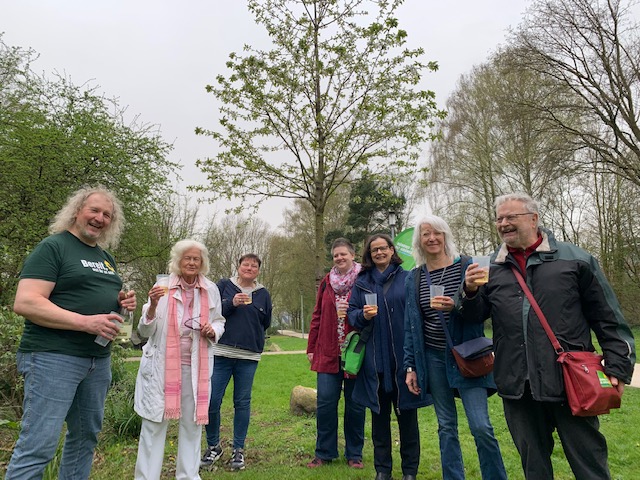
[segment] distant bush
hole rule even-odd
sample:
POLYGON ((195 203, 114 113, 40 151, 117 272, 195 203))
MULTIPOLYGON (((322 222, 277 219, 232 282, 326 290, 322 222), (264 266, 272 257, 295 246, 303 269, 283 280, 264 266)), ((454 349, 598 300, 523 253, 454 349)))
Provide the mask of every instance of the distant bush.
POLYGON ((17 372, 16 358, 16 354, 22 333, 24 324, 24 318, 15 314, 7 305, 0 307, 0 338, 2 338, 2 342, 0 342, 0 419, 12 420, 16 420, 20 419, 22 415, 23 393, 23 377, 17 372))

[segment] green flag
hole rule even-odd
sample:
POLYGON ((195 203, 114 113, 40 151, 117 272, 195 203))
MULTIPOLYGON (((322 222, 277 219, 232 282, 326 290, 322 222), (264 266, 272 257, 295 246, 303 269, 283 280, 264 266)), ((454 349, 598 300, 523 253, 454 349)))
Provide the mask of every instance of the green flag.
POLYGON ((395 248, 397 253, 403 261, 402 266, 405 270, 410 270, 416 265, 412 253, 412 241, 414 229, 413 227, 401 231, 394 239, 395 248))

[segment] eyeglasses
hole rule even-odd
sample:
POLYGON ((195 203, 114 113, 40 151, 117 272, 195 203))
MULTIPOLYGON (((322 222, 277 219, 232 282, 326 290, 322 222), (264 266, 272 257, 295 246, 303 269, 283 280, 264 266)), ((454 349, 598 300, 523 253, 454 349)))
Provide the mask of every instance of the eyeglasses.
POLYGON ((385 252, 391 248, 387 245, 379 247, 374 247, 370 248, 371 253, 384 252, 385 252))
POLYGON ((183 326, 192 330, 201 330, 200 319, 200 317, 194 317, 187 319, 183 322, 183 326))
POLYGON ((534 212, 526 212, 524 213, 520 213, 497 217, 495 220, 495 223, 498 224, 502 223, 505 219, 508 223, 512 223, 520 216, 534 214, 534 212))

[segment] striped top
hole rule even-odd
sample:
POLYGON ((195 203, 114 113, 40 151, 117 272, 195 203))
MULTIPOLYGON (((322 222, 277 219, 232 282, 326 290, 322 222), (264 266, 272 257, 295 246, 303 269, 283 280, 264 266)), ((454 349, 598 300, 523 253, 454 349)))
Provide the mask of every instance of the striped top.
MULTIPOLYGON (((434 348, 440 350, 445 350, 446 345, 446 339, 437 310, 430 308, 430 294, 424 270, 420 267, 419 300, 419 304, 422 315, 425 345, 430 348, 434 348)), ((457 261, 452 265, 439 269, 429 271, 432 285, 445 285, 445 296, 453 297, 461 283, 461 262, 457 261)), ((443 312, 445 320, 448 324, 449 316, 449 312, 443 312)))
POLYGON ((215 356, 219 356, 236 359, 241 359, 255 361, 260 361, 261 357, 261 353, 247 350, 223 344, 217 343, 212 346, 212 352, 215 356))

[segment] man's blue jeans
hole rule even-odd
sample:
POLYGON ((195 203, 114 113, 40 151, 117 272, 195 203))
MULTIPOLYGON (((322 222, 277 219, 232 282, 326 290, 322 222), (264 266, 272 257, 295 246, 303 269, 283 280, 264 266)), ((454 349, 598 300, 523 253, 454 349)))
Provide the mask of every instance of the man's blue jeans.
POLYGON ((18 370, 24 376, 24 398, 21 431, 6 473, 6 480, 41 479, 45 468, 55 455, 63 425, 66 420, 67 430, 58 478, 64 480, 88 479, 92 465, 94 451, 102 425, 105 400, 111 380, 110 358, 86 358, 47 352, 17 353, 18 370))
POLYGON ((356 379, 344 379, 344 372, 333 373, 317 373, 317 413, 316 417, 317 429, 317 436, 315 456, 323 460, 331 460, 338 457, 338 405, 344 383, 344 395, 345 401, 344 416, 345 458, 349 460, 361 460, 364 440, 365 408, 352 400, 352 394, 356 379))
MULTIPOLYGON (((445 358, 445 352, 431 348, 426 348, 426 356, 429 392, 433 398, 438 424, 438 430, 442 469, 444 480, 461 480, 465 478, 463 460, 458 435, 457 412, 453 389, 449 385, 446 373, 445 358)), ((488 414, 487 391, 484 387, 459 388, 459 393, 463 404, 471 432, 475 441, 483 480, 507 478, 499 446, 497 441, 488 414)))
POLYGON ((206 426, 207 445, 216 446, 220 440, 220 410, 223 397, 232 376, 234 380, 234 390, 233 394, 234 410, 234 429, 233 448, 244 448, 245 441, 250 419, 250 408, 252 387, 255 374, 258 365, 257 361, 215 356, 212 378, 212 390, 209 408, 209 422, 206 426))

